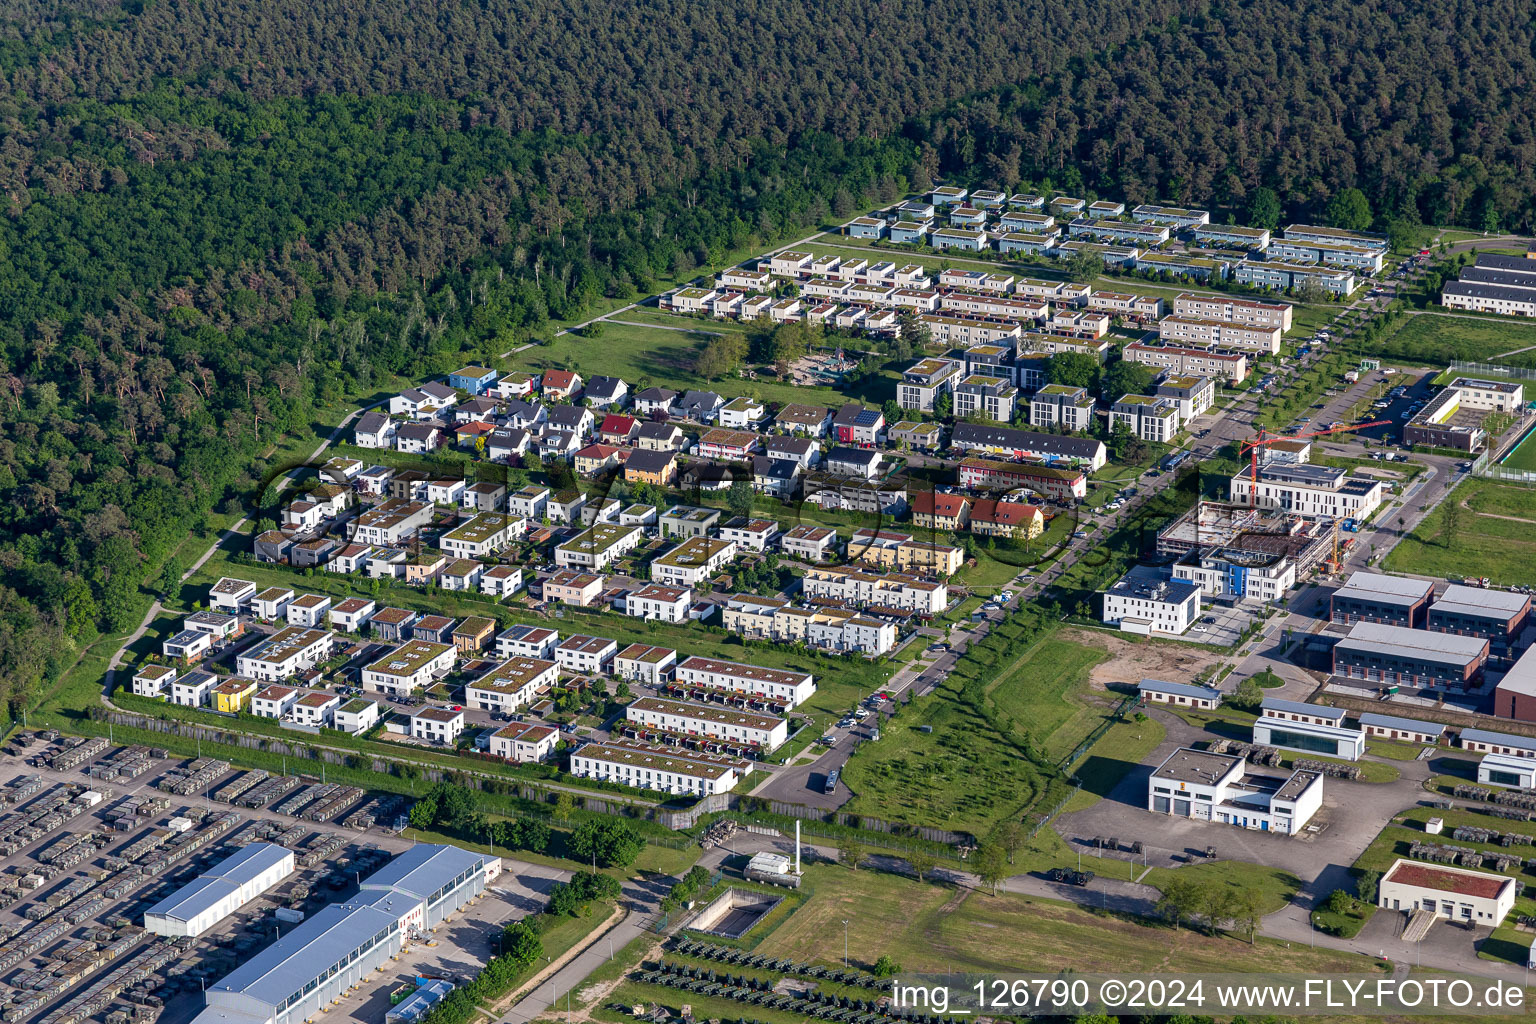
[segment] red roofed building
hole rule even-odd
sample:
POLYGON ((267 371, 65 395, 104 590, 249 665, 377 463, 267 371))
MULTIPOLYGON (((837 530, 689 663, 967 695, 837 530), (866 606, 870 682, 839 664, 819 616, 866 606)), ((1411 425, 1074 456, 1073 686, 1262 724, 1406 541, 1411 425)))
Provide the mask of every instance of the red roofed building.
POLYGON ((482 421, 472 421, 456 427, 455 432, 459 444, 465 446, 473 446, 477 439, 488 435, 496 429, 493 424, 482 421))
POLYGON ((568 398, 572 397, 580 391, 582 386, 582 380, 578 374, 572 371, 560 370, 546 370, 542 376, 542 392, 547 398, 556 399, 568 398))
POLYGON ((1032 539, 1043 533, 1045 522, 1044 515, 1038 507, 1028 503, 989 499, 976 499, 972 506, 970 516, 970 530, 977 535, 1005 537, 1015 539, 1032 539))
POLYGON ((611 413, 604 416, 598 431, 599 439, 605 443, 618 445, 628 444, 638 427, 638 421, 632 416, 611 413))
POLYGON ((606 469, 622 465, 631 450, 603 444, 590 444, 576 451, 572 457, 573 467, 579 475, 594 475, 606 469))
POLYGON ((1407 912, 1427 910, 1442 918, 1492 928, 1498 926, 1513 908, 1518 885, 1515 879, 1509 876, 1437 864, 1423 864, 1397 859, 1378 885, 1378 905, 1383 908, 1407 912))
POLYGON ((970 500, 965 496, 935 491, 925 491, 913 494, 911 498, 912 521, 914 526, 950 532, 957 532, 966 528, 970 518, 970 500))

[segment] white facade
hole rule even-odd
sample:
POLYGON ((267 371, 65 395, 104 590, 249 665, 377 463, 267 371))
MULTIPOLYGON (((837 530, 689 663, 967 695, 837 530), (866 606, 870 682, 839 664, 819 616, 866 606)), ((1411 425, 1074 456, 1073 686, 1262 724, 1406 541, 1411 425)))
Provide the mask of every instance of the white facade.
POLYGON ((1398 859, 1381 879, 1378 888, 1378 907, 1406 912, 1427 910, 1442 918, 1482 927, 1496 928, 1513 908, 1519 884, 1511 877, 1441 864, 1421 863, 1398 859))
POLYGON ((330 657, 334 644, 334 635, 328 631, 288 626, 237 658, 237 674, 262 682, 279 682, 301 672, 315 667, 330 657))
POLYGON ((653 584, 636 589, 625 597, 625 614, 648 620, 678 623, 687 622, 692 601, 692 591, 686 588, 672 587, 653 584))
POLYGON ((146 932, 167 937, 197 937, 292 874, 295 869, 294 852, 270 843, 253 843, 244 847, 145 911, 143 924, 146 932))
POLYGON ((1150 776, 1147 807, 1149 811, 1284 835, 1297 835, 1321 807, 1323 795, 1323 775, 1313 771, 1296 771, 1287 778, 1271 776, 1245 777, 1242 757, 1185 748, 1180 748, 1167 757, 1150 776))
POLYGON ((511 713, 530 704, 540 691, 554 686, 558 679, 558 665, 553 661, 528 657, 513 657, 465 687, 465 702, 472 707, 494 712, 511 713))
POLYGON ((947 585, 938 580, 898 573, 881 574, 840 567, 821 567, 808 571, 802 582, 803 592, 807 598, 829 598, 853 607, 865 608, 879 606, 933 616, 943 611, 948 603, 947 585))
POLYGON ((362 685, 365 690, 393 695, 404 695, 419 687, 426 687, 435 679, 447 674, 455 664, 457 653, 452 645, 419 641, 411 641, 400 645, 387 655, 362 670, 362 685))
POLYGON ((686 659, 677 666, 677 678, 679 682, 765 696, 791 707, 801 704, 816 692, 813 677, 807 673, 776 670, 694 656, 686 659))
POLYGON ((1183 634, 1201 615, 1201 587, 1183 580, 1145 579, 1133 573, 1128 574, 1102 594, 1103 606, 1101 619, 1105 624, 1119 626, 1124 632, 1183 634))
POLYGON ((1526 790, 1536 789, 1536 759, 1498 754, 1486 754, 1478 764, 1478 783, 1488 785, 1526 790))
POLYGON ((503 727, 490 737, 490 753, 495 756, 520 763, 544 762, 553 754, 559 737, 558 731, 551 727, 526 723, 514 723, 503 727))
POLYGON ((418 709, 410 718, 410 735, 414 738, 445 745, 453 745, 462 733, 465 719, 462 711, 454 711, 446 707, 428 706, 418 709))
POLYGON ((624 785, 676 794, 708 795, 729 792, 750 767, 746 762, 659 748, 649 751, 630 745, 623 746, 589 743, 571 756, 571 773, 578 777, 594 778, 624 785))
POLYGON ((787 739, 787 721, 775 716, 739 711, 719 705, 703 704, 661 698, 641 697, 626 707, 626 719, 634 723, 674 732, 704 736, 772 751, 787 739))
POLYGON ((559 666, 572 672, 588 674, 605 674, 608 664, 616 655, 618 648, 616 642, 611 639, 578 634, 569 637, 560 643, 555 652, 556 661, 559 666))
POLYGON ((1266 711, 1253 724, 1253 743, 1304 753, 1353 761, 1358 760, 1365 750, 1365 736, 1362 731, 1312 722, 1290 720, 1274 716, 1266 711))

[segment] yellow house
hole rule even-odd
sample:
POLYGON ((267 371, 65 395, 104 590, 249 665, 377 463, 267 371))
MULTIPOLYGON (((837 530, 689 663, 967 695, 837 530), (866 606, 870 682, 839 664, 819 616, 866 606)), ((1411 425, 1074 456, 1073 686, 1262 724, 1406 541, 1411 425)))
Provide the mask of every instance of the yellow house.
POLYGON ((226 713, 237 713, 245 710, 248 702, 258 689, 258 684, 255 680, 238 678, 227 679, 211 691, 213 710, 226 713))
POLYGON ((990 499, 977 499, 971 512, 970 527, 972 532, 979 535, 1006 537, 1016 539, 1034 539, 1043 532, 1045 524, 1044 515, 1038 507, 1020 502, 1013 502, 990 499))
POLYGON ((964 554, 959 547, 918 540, 914 540, 899 545, 896 550, 897 567, 904 571, 920 571, 945 576, 953 575, 961 566, 964 554))

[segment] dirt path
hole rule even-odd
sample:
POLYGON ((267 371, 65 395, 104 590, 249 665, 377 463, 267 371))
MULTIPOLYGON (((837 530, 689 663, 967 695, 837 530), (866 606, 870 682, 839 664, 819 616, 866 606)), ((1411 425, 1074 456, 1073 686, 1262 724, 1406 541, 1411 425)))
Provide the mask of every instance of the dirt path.
POLYGON ((1466 499, 1461 499, 1459 503, 1463 508, 1477 516, 1527 524, 1536 525, 1536 520, 1528 518, 1479 511, 1473 508, 1466 499))

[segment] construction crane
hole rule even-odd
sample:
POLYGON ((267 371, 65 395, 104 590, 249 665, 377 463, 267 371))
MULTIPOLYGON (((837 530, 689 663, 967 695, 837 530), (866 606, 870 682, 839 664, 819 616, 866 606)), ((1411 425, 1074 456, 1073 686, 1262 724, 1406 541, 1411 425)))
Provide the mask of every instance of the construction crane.
POLYGON ((1390 421, 1372 421, 1299 434, 1269 436, 1267 431, 1260 426, 1258 438, 1241 443, 1240 452, 1249 452, 1251 461, 1250 474, 1250 509, 1256 505, 1256 490, 1259 449, 1279 442, 1326 436, 1341 433, 1348 433, 1379 426, 1390 425, 1390 421))
MULTIPOLYGON (((1389 421, 1373 421, 1305 433, 1269 437, 1266 431, 1261 427, 1257 438, 1242 444, 1240 451, 1247 450, 1251 457, 1249 505, 1251 510, 1256 505, 1258 456, 1261 448, 1282 441, 1326 436, 1334 434, 1353 432, 1378 426, 1389 425, 1389 421)), ((1336 521, 1332 531, 1332 554, 1330 560, 1330 571, 1337 571, 1340 565, 1338 526, 1336 521)))

